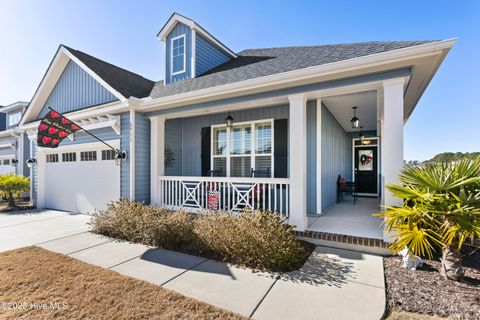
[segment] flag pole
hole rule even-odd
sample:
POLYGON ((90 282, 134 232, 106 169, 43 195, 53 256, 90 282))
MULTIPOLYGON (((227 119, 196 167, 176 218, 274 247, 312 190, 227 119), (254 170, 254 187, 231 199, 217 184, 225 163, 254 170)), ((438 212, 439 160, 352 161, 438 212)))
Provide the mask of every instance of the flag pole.
POLYGON ((53 111, 57 113, 61 116, 65 118, 70 121, 77 126, 82 130, 87 133, 94 138, 107 146, 116 152, 120 151, 119 150, 111 146, 111 145, 99 138, 95 135, 89 131, 80 126, 79 124, 69 119, 59 112, 55 110, 51 107, 49 106, 48 108, 53 111))

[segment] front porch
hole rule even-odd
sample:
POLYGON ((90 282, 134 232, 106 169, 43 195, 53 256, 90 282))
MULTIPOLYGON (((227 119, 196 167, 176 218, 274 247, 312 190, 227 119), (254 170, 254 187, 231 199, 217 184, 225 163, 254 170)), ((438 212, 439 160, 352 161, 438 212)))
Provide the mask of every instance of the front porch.
POLYGON ((340 91, 314 92, 286 96, 266 103, 261 100, 209 108, 184 108, 151 116, 151 202, 175 210, 181 209, 196 212, 203 210, 221 210, 234 214, 244 210, 266 210, 278 212, 301 232, 314 232, 338 234, 381 241, 384 237, 380 219, 371 215, 379 211, 381 205, 395 205, 399 203, 384 187, 390 183, 397 182, 403 159, 403 92, 405 78, 370 83, 361 87, 349 88, 343 87, 340 91), (360 190, 361 195, 375 196, 375 198, 360 197, 356 205, 347 201, 336 204, 338 175, 349 181, 368 184, 368 189, 360 190), (358 115, 362 128, 351 128, 352 106, 358 106, 358 115), (231 117, 233 124, 226 125, 226 117, 231 117), (361 157, 373 162, 360 163, 361 157))

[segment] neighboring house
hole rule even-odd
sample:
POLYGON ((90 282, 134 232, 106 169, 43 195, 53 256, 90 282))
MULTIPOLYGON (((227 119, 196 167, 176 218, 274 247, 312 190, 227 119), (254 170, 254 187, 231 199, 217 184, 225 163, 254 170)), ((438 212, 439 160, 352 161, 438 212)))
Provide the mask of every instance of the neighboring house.
POLYGON ((34 139, 39 120, 50 105, 129 155, 118 167, 105 146, 84 133, 77 133, 73 139, 63 141, 58 149, 39 148, 35 151, 34 198, 39 207, 85 212, 104 207, 108 201, 122 197, 195 211, 211 206, 231 211, 252 207, 281 211, 298 230, 307 229, 307 214, 320 214, 336 202, 337 175, 356 181, 361 194, 380 198, 382 205, 400 204, 384 187, 397 181, 403 161, 403 127, 455 40, 431 41, 398 41, 258 49, 250 49, 235 53, 195 22, 178 14, 173 14, 157 36, 165 47, 165 80, 156 83, 79 51, 61 45, 22 119, 22 128, 34 139), (359 128, 352 128, 353 106, 360 123, 359 128), (361 128, 366 138, 358 139, 361 128))
POLYGON ((29 142, 27 137, 23 131, 18 128, 18 125, 28 105, 28 102, 19 101, 6 106, 0 107, 0 174, 14 173, 20 175, 29 176, 30 172, 25 162, 30 156, 29 142))

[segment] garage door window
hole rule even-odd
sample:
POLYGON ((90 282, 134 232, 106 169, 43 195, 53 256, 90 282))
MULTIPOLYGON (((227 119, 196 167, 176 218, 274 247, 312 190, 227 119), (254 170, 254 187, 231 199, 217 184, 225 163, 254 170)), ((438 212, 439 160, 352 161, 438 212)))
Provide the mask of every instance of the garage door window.
POLYGON ((76 160, 76 154, 75 152, 72 152, 68 153, 63 153, 62 156, 62 162, 75 162, 76 160))
POLYGON ((49 154, 47 155, 46 156, 46 162, 49 163, 54 162, 58 162, 58 154, 49 154))
POLYGON ((96 161, 97 159, 97 155, 96 151, 85 151, 80 153, 81 157, 81 161, 96 161))
POLYGON ((113 150, 102 150, 102 160, 114 160, 115 156, 115 151, 113 150))
POLYGON ((3 165, 9 165, 10 164, 10 160, 8 159, 4 159, 3 161, 3 165))

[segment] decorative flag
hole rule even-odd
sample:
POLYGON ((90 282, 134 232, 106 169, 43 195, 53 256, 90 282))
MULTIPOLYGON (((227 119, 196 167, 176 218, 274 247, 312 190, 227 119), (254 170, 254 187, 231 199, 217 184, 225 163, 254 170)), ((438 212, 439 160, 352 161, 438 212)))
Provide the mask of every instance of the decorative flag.
POLYGON ((56 148, 60 143, 64 139, 75 132, 81 130, 81 128, 70 120, 65 117, 59 113, 50 108, 51 109, 42 120, 39 125, 38 129, 37 138, 37 144, 39 147, 56 148))

